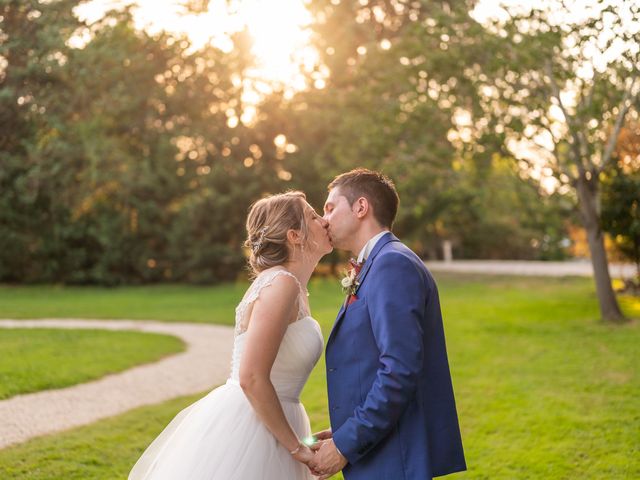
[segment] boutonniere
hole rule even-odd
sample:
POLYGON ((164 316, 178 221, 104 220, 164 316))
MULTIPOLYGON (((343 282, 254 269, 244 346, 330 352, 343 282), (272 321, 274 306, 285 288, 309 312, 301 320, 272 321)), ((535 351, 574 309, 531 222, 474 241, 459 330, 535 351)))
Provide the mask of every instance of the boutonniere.
POLYGON ((362 264, 355 261, 355 259, 350 259, 348 263, 352 266, 349 271, 345 273, 345 277, 341 281, 342 291, 350 297, 354 297, 360 283, 358 280, 358 275, 362 267, 362 264))
POLYGON ((341 279, 341 284, 343 292, 344 293, 350 296, 354 296, 359 285, 357 278, 357 272, 353 267, 348 273, 347 271, 345 277, 341 279))

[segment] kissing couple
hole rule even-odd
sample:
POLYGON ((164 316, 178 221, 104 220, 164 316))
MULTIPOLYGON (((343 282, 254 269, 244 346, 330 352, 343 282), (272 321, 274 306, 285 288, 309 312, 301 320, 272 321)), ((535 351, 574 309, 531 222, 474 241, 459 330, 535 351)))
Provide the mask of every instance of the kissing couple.
POLYGON ((246 222, 248 238, 245 244, 251 251, 249 262, 255 278, 236 309, 236 325, 231 374, 228 381, 179 413, 145 451, 129 474, 129 480, 290 480, 327 479, 341 470, 346 480, 404 480, 429 479, 466 469, 446 349, 437 285, 419 257, 390 232, 400 203, 393 182, 381 173, 361 168, 337 176, 329 185, 323 218, 308 204, 302 192, 289 192, 260 199, 251 208, 246 222), (325 357, 331 429, 311 435, 310 422, 299 396, 324 347, 322 331, 311 315, 306 286, 319 260, 335 248, 350 251, 357 259, 351 261, 351 272, 342 282, 346 296, 327 341, 325 357))

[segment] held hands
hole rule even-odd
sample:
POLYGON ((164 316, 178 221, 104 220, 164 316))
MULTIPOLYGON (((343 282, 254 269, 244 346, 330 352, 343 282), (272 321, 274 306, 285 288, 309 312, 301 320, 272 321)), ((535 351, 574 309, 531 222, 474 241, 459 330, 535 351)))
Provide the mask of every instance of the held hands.
POLYGON ((313 437, 316 442, 309 446, 302 444, 293 457, 298 461, 305 464, 309 468, 313 475, 318 476, 320 480, 325 480, 341 470, 347 464, 347 460, 338 451, 333 442, 331 429, 313 434, 313 437))
POLYGON ((344 468, 348 462, 346 458, 340 454, 333 441, 331 431, 326 430, 315 435, 319 440, 310 447, 315 452, 315 456, 311 458, 307 465, 315 476, 319 476, 320 480, 324 480, 332 476, 344 468))
POLYGON ((302 444, 301 443, 295 454, 291 454, 295 460, 307 465, 315 456, 315 452, 311 450, 309 446, 302 444))

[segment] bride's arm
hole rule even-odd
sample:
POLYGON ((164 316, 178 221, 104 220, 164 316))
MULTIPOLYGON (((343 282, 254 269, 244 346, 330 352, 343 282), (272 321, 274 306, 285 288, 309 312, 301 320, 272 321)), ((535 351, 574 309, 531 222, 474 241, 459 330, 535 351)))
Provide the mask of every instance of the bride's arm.
POLYGON ((309 448, 302 444, 288 423, 270 377, 270 373, 289 322, 294 319, 298 311, 297 299, 299 294, 299 289, 295 279, 282 275, 275 278, 272 285, 263 289, 253 307, 249 324, 246 334, 245 345, 239 372, 240 385, 258 416, 280 443, 290 452, 298 450, 294 456, 297 460, 305 462, 313 454, 309 448))

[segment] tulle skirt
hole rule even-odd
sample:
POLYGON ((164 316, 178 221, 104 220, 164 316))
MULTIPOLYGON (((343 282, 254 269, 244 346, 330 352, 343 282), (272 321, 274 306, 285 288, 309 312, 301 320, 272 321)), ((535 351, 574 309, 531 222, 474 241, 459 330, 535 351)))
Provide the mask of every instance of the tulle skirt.
MULTIPOLYGON (((151 444, 136 463, 129 475, 129 480, 307 480, 314 478, 306 466, 296 461, 276 439, 258 417, 240 387, 232 383, 227 383, 214 390, 204 397, 180 412, 151 444)), ((281 401, 286 418, 300 439, 311 434, 308 416, 302 404, 294 401, 281 401)))

